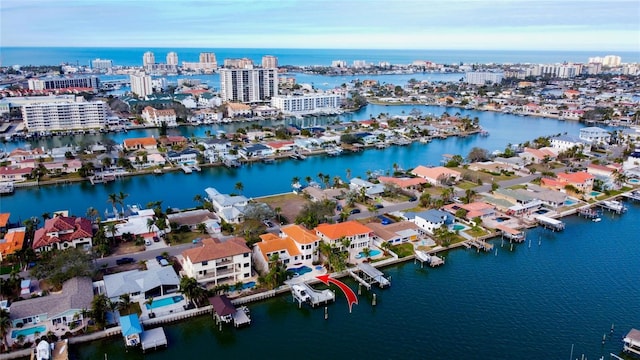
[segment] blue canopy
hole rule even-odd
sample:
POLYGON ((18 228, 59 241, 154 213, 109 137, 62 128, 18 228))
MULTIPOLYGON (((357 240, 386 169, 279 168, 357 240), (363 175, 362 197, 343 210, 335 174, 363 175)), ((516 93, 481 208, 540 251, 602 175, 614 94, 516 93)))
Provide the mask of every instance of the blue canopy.
POLYGON ((142 327, 139 321, 137 314, 131 314, 129 315, 120 317, 120 323, 122 331, 123 336, 127 337, 128 336, 143 333, 142 327))

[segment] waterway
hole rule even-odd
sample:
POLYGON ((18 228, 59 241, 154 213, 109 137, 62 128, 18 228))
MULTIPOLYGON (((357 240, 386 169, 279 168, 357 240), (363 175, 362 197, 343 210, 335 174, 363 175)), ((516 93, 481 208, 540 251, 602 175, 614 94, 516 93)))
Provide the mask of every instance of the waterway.
MULTIPOLYGON (((299 309, 288 295, 249 305, 253 321, 250 327, 238 330, 226 328, 220 333, 210 317, 203 317, 165 326, 169 344, 168 349, 143 355, 133 351, 126 353, 122 339, 118 337, 71 348, 77 359, 118 359, 158 359, 195 358, 204 355, 219 358, 271 358, 340 359, 357 358, 380 359, 578 359, 583 355, 588 359, 609 358, 609 353, 619 353, 622 347, 621 339, 630 328, 640 326, 640 264, 639 260, 640 204, 627 204, 630 210, 621 216, 606 213, 601 222, 595 223, 579 217, 566 217, 567 228, 561 233, 538 228, 529 230, 527 237, 532 242, 516 245, 512 252, 506 243, 503 248, 499 239, 492 240, 498 253, 478 253, 474 250, 457 249, 445 254, 447 264, 437 269, 423 268, 411 262, 386 268, 384 272, 392 277, 392 286, 384 290, 375 289, 377 305, 371 306, 371 294, 364 290, 351 314, 343 296, 337 289, 337 303, 328 306, 329 320, 324 320, 324 309, 299 309)), ((355 282, 347 282, 356 291, 355 282)))
MULTIPOLYGON (((201 172, 187 175, 180 172, 169 173, 161 176, 153 175, 129 177, 104 185, 91 186, 89 182, 17 189, 13 195, 0 198, 0 212, 11 212, 12 221, 23 220, 29 217, 60 210, 69 210, 71 214, 82 216, 90 206, 102 212, 111 206, 107 202, 108 194, 123 192, 128 194, 127 203, 144 205, 149 202, 161 200, 164 207, 186 208, 196 205, 192 198, 197 194, 204 195, 204 189, 211 186, 228 193, 233 192, 236 182, 242 182, 245 196, 256 197, 291 191, 291 179, 296 176, 302 179, 310 175, 316 181, 319 173, 346 178, 346 170, 350 168, 352 176, 365 176, 368 171, 391 172, 394 163, 405 169, 421 165, 436 165, 441 162, 443 154, 459 154, 465 156, 474 147, 479 147, 492 151, 505 148, 509 144, 516 144, 539 137, 567 133, 577 136, 583 125, 579 123, 498 113, 430 106, 395 106, 369 105, 358 112, 342 116, 341 120, 346 121, 367 119, 380 113, 407 114, 414 108, 420 109, 424 114, 431 113, 439 115, 446 111, 451 114, 459 113, 480 118, 480 125, 491 133, 486 138, 478 135, 466 137, 432 141, 428 144, 417 143, 403 147, 390 147, 384 150, 371 149, 355 154, 349 154, 338 157, 314 156, 302 161, 284 160, 271 164, 255 164, 237 169, 229 169, 221 167, 203 168, 201 172)), ((157 135, 157 129, 144 129, 124 133, 79 137, 55 137, 33 146, 58 146, 79 143, 83 141, 91 142, 108 137, 119 143, 129 137, 157 135)), ((218 130, 232 131, 231 126, 216 125, 196 127, 181 127, 172 131, 187 136, 205 136, 206 129, 214 132, 218 130)), ((327 123, 328 118, 303 119, 306 125, 327 123)))

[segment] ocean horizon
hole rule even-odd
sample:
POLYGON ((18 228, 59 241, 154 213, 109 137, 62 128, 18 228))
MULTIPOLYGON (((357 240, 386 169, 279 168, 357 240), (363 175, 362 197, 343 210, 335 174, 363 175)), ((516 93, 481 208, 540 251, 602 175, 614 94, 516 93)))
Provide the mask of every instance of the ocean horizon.
POLYGON ((141 66, 144 52, 153 51, 157 62, 164 62, 167 52, 174 51, 178 54, 179 61, 197 62, 200 52, 214 52, 219 64, 227 58, 249 58, 259 64, 263 55, 272 55, 278 57, 279 66, 289 65, 310 66, 314 65, 329 66, 333 60, 342 60, 350 64, 356 60, 363 60, 370 63, 388 62, 392 64, 405 65, 417 60, 429 61, 441 64, 466 63, 486 64, 490 63, 503 64, 528 63, 556 63, 569 62, 586 63, 589 57, 612 55, 621 56, 623 63, 640 62, 640 52, 587 50, 581 51, 547 50, 443 50, 409 49, 405 50, 389 49, 329 49, 275 48, 213 48, 201 47, 197 48, 161 47, 0 47, 0 66, 27 65, 55 65, 64 64, 89 65, 91 60, 98 58, 112 60, 115 66, 141 66))

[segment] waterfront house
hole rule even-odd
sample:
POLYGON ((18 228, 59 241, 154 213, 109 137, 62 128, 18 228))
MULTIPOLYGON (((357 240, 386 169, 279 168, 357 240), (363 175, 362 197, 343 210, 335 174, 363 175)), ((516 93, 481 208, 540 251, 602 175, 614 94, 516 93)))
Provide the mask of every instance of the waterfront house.
POLYGON ((176 213, 168 214, 166 219, 170 222, 171 226, 177 229, 180 228, 185 227, 193 231, 198 231, 198 224, 204 224, 207 232, 219 233, 221 230, 218 217, 211 211, 204 209, 195 209, 176 213))
POLYGON ((201 245, 197 247, 186 250, 182 252, 182 262, 183 270, 187 276, 194 278, 201 283, 211 283, 217 285, 226 283, 233 284, 244 280, 250 278, 252 274, 251 257, 251 250, 246 244, 245 238, 236 237, 221 242, 219 239, 209 238, 202 240, 201 245))
POLYGON ((448 213, 443 211, 434 209, 430 209, 422 212, 414 213, 408 212, 403 215, 410 221, 414 223, 419 227, 430 234, 433 235, 436 229, 453 223, 454 217, 448 213))
POLYGON ((186 149, 181 151, 173 151, 171 150, 167 152, 166 156, 166 160, 173 163, 178 164, 188 164, 190 165, 197 164, 197 159, 200 154, 199 150, 193 149, 186 149))
POLYGON ((176 113, 174 109, 164 109, 162 110, 156 109, 150 106, 146 106, 143 110, 141 114, 142 118, 148 123, 156 126, 160 126, 164 123, 169 127, 177 127, 177 118, 176 113))
POLYGON ((363 191, 365 196, 370 198, 374 198, 385 192, 384 191, 384 185, 380 184, 374 184, 368 181, 357 178, 353 178, 350 180, 349 187, 350 189, 359 193, 363 191))
POLYGON ((145 150, 157 150, 157 140, 153 137, 146 137, 144 138, 128 138, 123 141, 123 146, 126 151, 140 150, 144 149, 145 150))
POLYGON ((625 174, 636 177, 640 177, 640 149, 636 148, 624 161, 622 165, 623 165, 623 169, 625 174))
POLYGON ((537 149, 533 148, 525 147, 522 152, 517 155, 526 161, 533 163, 538 164, 548 161, 555 160, 557 155, 552 148, 545 148, 537 149))
POLYGON ((421 189, 424 184, 426 184, 427 180, 423 178, 418 177, 414 178, 404 177, 400 178, 383 176, 379 176, 378 179, 381 184, 386 185, 393 185, 405 190, 417 190, 421 189))
POLYGON ((24 168, 18 168, 0 167, 0 181, 6 181, 19 182, 27 180, 34 168, 30 167, 24 168))
POLYGON ((0 213, 0 231, 4 232, 6 231, 9 224, 10 213, 0 213))
POLYGON ((433 185, 447 184, 447 183, 460 181, 461 177, 461 173, 453 169, 449 168, 440 166, 434 167, 418 166, 411 171, 411 174, 424 179, 429 183, 433 185))
POLYGON ((187 145, 188 141, 184 136, 162 136, 158 138, 158 142, 163 146, 167 148, 175 146, 182 147, 187 145))
POLYGON ((581 149, 584 153, 588 153, 591 149, 590 143, 578 137, 567 135, 559 135, 550 139, 551 147, 555 149, 560 153, 568 150, 575 147, 581 149))
POLYGON ((347 221, 342 223, 330 224, 324 223, 318 225, 315 229, 316 234, 319 236, 320 240, 325 242, 332 246, 337 248, 343 251, 347 250, 351 252, 360 252, 363 248, 371 247, 373 232, 367 227, 356 221, 347 221), (342 243, 343 238, 344 239, 351 241, 349 249, 345 249, 342 243))
POLYGON ((539 200, 545 205, 550 208, 555 209, 565 205, 565 203, 568 198, 567 194, 563 192, 551 189, 545 188, 531 183, 527 185, 527 190, 519 189, 515 190, 522 192, 526 191, 529 194, 535 198, 539 200))
POLYGON ((154 236, 163 235, 164 231, 169 232, 170 228, 160 231, 158 227, 155 223, 155 213, 153 209, 138 209, 137 206, 129 207, 124 210, 124 214, 120 214, 126 217, 123 221, 119 221, 115 226, 116 233, 113 236, 120 237, 126 234, 131 234, 135 236, 140 236, 146 239, 152 239, 154 236), (153 220, 154 222, 151 226, 148 220, 153 220))
POLYGON ((454 203, 446 205, 441 209, 452 214, 455 216, 456 212, 460 209, 466 210, 465 219, 469 220, 473 220, 475 218, 479 218, 483 219, 495 216, 496 212, 495 207, 491 205, 484 202, 474 202, 467 204, 462 204, 454 203))
MULTIPOLYGON (((275 256, 287 267, 296 264, 302 265, 304 260, 300 251, 291 238, 287 236, 281 237, 271 233, 268 233, 260 235, 261 241, 256 243, 254 246, 253 257, 256 269, 263 273, 267 272, 269 268, 269 264, 275 256)), ((311 261, 304 265, 311 266, 311 261)))
POLYGON ((179 288, 180 280, 172 266, 155 266, 149 267, 145 270, 131 270, 108 275, 104 275, 103 280, 95 283, 93 287, 97 288, 99 293, 103 293, 113 302, 119 301, 122 295, 129 295, 132 301, 137 301, 146 299, 150 297, 157 297, 177 292, 179 288))
POLYGON ((11 151, 6 159, 12 163, 17 163, 26 160, 35 160, 46 157, 44 150, 39 147, 32 150, 27 150, 20 148, 15 149, 11 151))
POLYGON ((607 145, 611 140, 611 135, 608 131, 598 127, 586 127, 581 129, 580 128, 580 133, 579 138, 583 140, 587 141, 592 144, 601 145, 607 145))
POLYGON ((213 206, 214 212, 223 220, 230 223, 239 223, 244 221, 244 211, 248 204, 248 199, 241 195, 231 195, 219 193, 215 188, 210 187, 204 190, 213 206))
POLYGON ((13 228, 8 230, 0 241, 0 261, 4 260, 9 255, 14 253, 22 249, 23 247, 26 231, 25 226, 20 228, 13 228))
POLYGON ((288 140, 290 141, 280 141, 268 142, 264 145, 272 149, 273 153, 284 152, 286 152, 294 150, 295 146, 295 145, 294 141, 288 140))
POLYGON ((252 111, 251 106, 245 104, 239 103, 228 102, 224 104, 226 112, 227 118, 246 117, 252 117, 252 111))
POLYGON ((166 163, 166 159, 162 155, 157 153, 152 153, 154 154, 149 154, 141 156, 137 155, 128 157, 128 158, 133 166, 139 169, 142 169, 157 166, 164 166, 166 163))
MULTIPOLYGON (((61 292, 48 294, 49 295, 27 299, 21 301, 13 302, 10 307, 10 317, 12 327, 22 328, 37 324, 45 325, 49 325, 54 328, 60 325, 69 325, 77 321, 80 322, 83 320, 83 311, 91 308, 91 304, 94 294, 90 277, 75 277, 63 283, 61 292)), ((41 331, 42 335, 47 331, 41 331)))
POLYGON ((238 150, 238 154, 242 156, 247 159, 255 157, 261 157, 273 155, 275 151, 271 148, 267 146, 260 143, 255 143, 257 144, 252 144, 244 147, 238 150))
POLYGON ((63 250, 72 247, 79 248, 87 251, 91 249, 93 232, 91 221, 85 218, 72 216, 71 217, 63 216, 56 216, 45 221, 44 227, 36 230, 34 236, 32 247, 36 252, 47 251, 54 249, 63 250))
POLYGON ((303 192, 308 195, 312 201, 335 200, 338 196, 344 195, 345 191, 344 189, 321 189, 317 183, 312 182, 311 184, 303 189, 303 192))
POLYGON ((383 242, 387 242, 393 245, 409 242, 414 242, 425 236, 426 232, 414 223, 407 221, 401 221, 399 222, 394 222, 386 225, 376 222, 367 223, 366 226, 374 233, 373 242, 376 246, 381 247, 383 242))
POLYGON ((301 225, 292 224, 281 227, 280 232, 281 230, 280 236, 285 236, 291 238, 300 251, 305 261, 310 262, 318 261, 318 248, 320 241, 318 235, 314 232, 301 225))

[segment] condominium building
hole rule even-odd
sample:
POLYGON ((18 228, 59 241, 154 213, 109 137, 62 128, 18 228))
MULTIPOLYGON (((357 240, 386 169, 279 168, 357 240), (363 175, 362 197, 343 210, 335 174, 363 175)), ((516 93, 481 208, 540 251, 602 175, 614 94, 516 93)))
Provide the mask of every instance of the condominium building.
POLYGON ((278 58, 274 56, 268 55, 266 55, 262 57, 262 67, 265 68, 277 68, 278 66, 278 58))
POLYGON ((177 66, 178 64, 178 56, 176 52, 169 52, 166 57, 166 62, 168 65, 172 65, 177 66))
POLYGON ((205 73, 214 73, 218 66, 216 57, 214 53, 202 52, 199 56, 199 62, 183 62, 182 66, 184 70, 193 71, 199 71, 205 73))
POLYGON ((303 95, 275 96, 271 98, 271 106, 272 106, 287 114, 306 114, 321 111, 326 111, 331 112, 340 108, 342 101, 342 96, 334 94, 307 94, 303 95))
POLYGON ((499 83, 502 81, 504 74, 501 72, 466 72, 465 75, 465 82, 469 84, 480 85, 499 83))
POLYGON ((99 79, 95 76, 87 76, 83 77, 57 77, 37 79, 32 79, 28 80, 28 86, 30 90, 50 90, 72 88, 90 88, 96 91, 99 89, 99 79))
POLYGON ((333 60, 331 64, 331 68, 332 67, 346 68, 347 66, 347 65, 346 61, 342 60, 333 60))
POLYGON ((247 103, 261 102, 270 99, 278 94, 278 86, 277 69, 220 69, 221 93, 222 101, 233 101, 247 103))
POLYGON ((104 59, 103 59, 98 58, 91 61, 91 65, 92 69, 101 70, 108 70, 112 68, 113 66, 113 61, 104 59))
POLYGON ((155 58, 154 53, 149 51, 150 52, 145 52, 143 55, 143 65, 145 68, 151 65, 155 64, 155 58))
POLYGON ((79 130, 95 128, 101 128, 106 125, 107 111, 107 104, 101 101, 93 101, 91 102, 42 103, 30 104, 26 104, 22 106, 22 115, 25 126, 29 132, 48 131, 56 131, 79 130))
POLYGON ((227 68, 244 69, 248 69, 253 68, 253 64, 254 65, 252 60, 247 58, 237 59, 231 58, 229 59, 225 59, 224 62, 224 67, 227 68))
POLYGON ((145 97, 153 93, 153 90, 151 76, 143 74, 130 74, 131 91, 141 97, 145 97))
POLYGON ((217 66, 217 60, 215 54, 216 53, 206 52, 201 52, 199 56, 199 62, 202 63, 209 63, 216 64, 213 66, 217 66))

